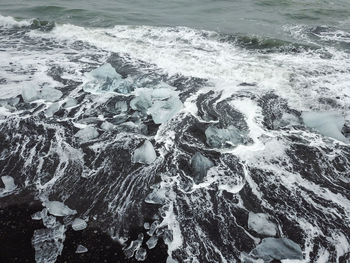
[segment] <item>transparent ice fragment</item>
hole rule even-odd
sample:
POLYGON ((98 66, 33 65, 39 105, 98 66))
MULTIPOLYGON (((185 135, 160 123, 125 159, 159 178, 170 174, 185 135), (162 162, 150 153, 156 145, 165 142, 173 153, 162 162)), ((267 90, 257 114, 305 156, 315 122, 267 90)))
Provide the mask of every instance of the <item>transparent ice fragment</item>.
POLYGON ((128 105, 127 105, 126 101, 117 101, 115 105, 115 108, 118 112, 123 113, 121 112, 126 112, 128 109, 128 105))
POLYGON ((49 87, 45 87, 40 91, 39 96, 40 98, 50 102, 58 101, 57 100, 62 97, 63 93, 60 91, 54 88, 49 87))
POLYGON ((84 246, 79 244, 77 247, 76 251, 74 252, 78 254, 89 252, 88 251, 88 249, 84 246))
POLYGON ((31 86, 27 86, 22 89, 22 94, 21 92, 22 97, 25 102, 30 102, 35 100, 38 99, 39 95, 38 89, 35 88, 31 86))
POLYGON ((116 127, 111 123, 106 121, 101 124, 101 128, 106 131, 109 131, 114 129, 116 127))
POLYGON ((152 144, 150 141, 146 140, 140 147, 135 150, 133 155, 132 158, 133 162, 136 163, 149 164, 153 163, 157 156, 156 157, 156 153, 152 144))
POLYGON ((286 238, 265 238, 256 248, 252 250, 250 254, 254 257, 264 259, 264 261, 270 262, 274 259, 278 260, 289 259, 299 259, 299 260, 303 259, 303 255, 300 246, 291 240, 286 238))
POLYGON ((201 183, 206 176, 209 169, 214 166, 214 163, 209 159, 198 152, 197 151, 193 157, 192 156, 191 162, 191 166, 194 173, 194 179, 195 183, 201 183))
POLYGON ((258 233, 263 235, 274 236, 277 234, 277 226, 269 220, 269 216, 267 214, 261 213, 254 213, 250 212, 249 214, 248 221, 248 228, 253 230, 258 233))
POLYGON ((68 108, 75 107, 77 104, 77 100, 71 97, 69 97, 65 100, 67 101, 63 104, 63 108, 68 108))
POLYGON ((127 258, 130 258, 134 256, 135 251, 136 251, 141 247, 143 240, 144 237, 142 233, 138 235, 138 239, 136 240, 131 241, 130 245, 124 250, 124 253, 127 258))
POLYGON ((78 231, 85 229, 87 226, 87 224, 83 219, 77 218, 76 217, 72 223, 72 226, 73 230, 78 231))
POLYGON ((47 201, 49 202, 45 202, 44 204, 48 210, 49 213, 55 216, 62 216, 73 215, 77 213, 77 211, 71 209, 63 203, 58 201, 47 201))
POLYGON ((10 176, 1 176, 1 179, 5 187, 3 191, 8 192, 10 192, 16 189, 17 187, 14 182, 14 178, 10 176))
POLYGON ((207 128, 205 132, 207 144, 212 147, 219 148, 228 147, 226 146, 234 147, 243 142, 243 138, 239 130, 232 126, 227 127, 229 128, 224 129, 220 129, 214 126, 211 126, 207 128))
POLYGON ((54 103, 50 105, 46 111, 45 114, 48 117, 52 117, 60 108, 60 107, 59 103, 54 103))
POLYGON ((32 240, 32 244, 35 250, 35 259, 36 263, 54 263, 59 255, 62 253, 64 238, 65 240, 65 227, 59 223, 56 227, 52 228, 41 229, 35 230, 32 240))
POLYGON ((138 261, 144 261, 146 258, 147 253, 146 249, 145 249, 141 247, 142 248, 140 248, 136 251, 135 258, 138 261))
POLYGON ((88 126, 78 131, 75 135, 77 137, 82 141, 85 142, 94 139, 99 136, 99 134, 96 128, 91 126, 88 126))
POLYGON ((158 240, 158 237, 154 236, 152 236, 147 240, 146 244, 149 249, 153 249, 157 244, 158 240))

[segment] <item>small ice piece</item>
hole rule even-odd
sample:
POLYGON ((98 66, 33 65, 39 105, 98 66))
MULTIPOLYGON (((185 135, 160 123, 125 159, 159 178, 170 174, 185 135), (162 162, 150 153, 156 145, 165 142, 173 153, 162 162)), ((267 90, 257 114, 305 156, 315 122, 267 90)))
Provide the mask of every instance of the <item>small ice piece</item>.
POLYGON ((141 247, 143 240, 144 237, 142 233, 138 235, 138 239, 133 241, 132 240, 130 244, 124 251, 124 253, 127 258, 132 258, 134 255, 135 251, 136 251, 141 247))
POLYGON ((254 213, 250 212, 249 214, 248 221, 248 228, 251 229, 260 234, 270 236, 275 236, 277 232, 277 228, 275 224, 270 221, 268 215, 263 213, 254 213))
POLYGON ((77 137, 82 141, 88 141, 94 139, 99 136, 99 134, 96 128, 91 126, 88 126, 78 131, 75 135, 77 137))
POLYGON ((88 249, 84 246, 79 244, 77 247, 76 251, 74 252, 78 254, 89 252, 88 251, 88 249))
POLYGON ((142 248, 140 248, 136 251, 135 258, 138 261, 144 261, 146 258, 147 253, 146 249, 145 249, 141 247, 142 248))
POLYGON ((104 131, 109 131, 114 129, 116 127, 111 123, 106 121, 101 124, 101 129, 106 130, 104 131))
POLYGON ((303 112, 302 117, 305 125, 316 130, 321 134, 335 139, 343 142, 348 143, 349 141, 341 132, 345 122, 344 117, 340 113, 336 112, 303 112))
POLYGON ((206 176, 209 169, 214 166, 214 163, 209 159, 198 152, 197 151, 193 157, 192 156, 191 162, 191 166, 194 173, 194 180, 196 184, 203 182, 203 180, 206 176))
POLYGON ((149 231, 146 233, 150 236, 153 236, 154 233, 158 227, 159 223, 158 221, 154 221, 151 225, 149 231))
POLYGON ((156 157, 156 153, 152 144, 150 141, 146 140, 140 147, 135 150, 133 155, 132 157, 132 161, 135 163, 150 164, 154 162, 157 156, 156 157))
POLYGON ((136 90, 136 97, 130 101, 130 107, 134 110, 136 110, 146 114, 148 109, 152 106, 152 96, 151 98, 152 91, 151 89, 147 89, 141 88, 136 90))
POLYGON ((78 104, 77 103, 76 99, 72 98, 73 97, 69 97, 65 100, 67 101, 63 104, 63 108, 69 108, 74 107, 78 104))
POLYGON ((35 100, 38 99, 39 93, 38 95, 38 90, 36 88, 29 86, 27 86, 22 89, 22 94, 21 92, 22 97, 25 102, 30 102, 35 100))
POLYGON ((269 262, 274 259, 278 260, 289 259, 299 259, 299 260, 303 259, 303 255, 300 246, 291 240, 286 238, 273 238, 269 237, 264 239, 256 248, 252 250, 250 254, 254 257, 264 259, 264 261, 269 262))
POLYGON ((239 131, 235 127, 231 126, 230 126, 226 129, 220 129, 214 126, 211 126, 207 128, 205 132, 207 144, 212 147, 218 148, 222 148, 228 145, 234 147, 243 142, 243 139, 239 131))
POLYGON ((87 224, 83 219, 77 218, 76 217, 72 223, 72 226, 73 230, 78 231, 85 229, 87 226, 87 224))
POLYGON ((36 212, 35 213, 31 215, 32 220, 41 220, 42 218, 42 212, 40 211, 36 212))
POLYGON ((126 101, 117 101, 115 105, 115 108, 118 112, 123 113, 121 112, 126 112, 128 109, 128 105, 127 105, 126 101))
POLYGON ((15 185, 13 177, 9 176, 2 176, 1 179, 5 187, 4 190, 6 192, 10 192, 16 189, 17 186, 15 185))
POLYGON ((54 88, 48 87, 44 87, 40 92, 39 96, 40 98, 50 102, 58 101, 57 100, 62 97, 63 93, 60 91, 54 88))
POLYGON ((120 76, 112 66, 108 63, 105 64, 91 71, 91 72, 87 74, 91 76, 94 78, 101 80, 111 79, 120 77, 120 76))
POLYGON ((48 117, 52 117, 60 108, 60 107, 59 103, 54 103, 50 105, 46 111, 45 114, 48 117))
POLYGON ((151 229, 150 228, 150 224, 147 222, 144 223, 144 228, 147 230, 151 229))
POLYGON ((59 255, 61 255, 63 248, 63 244, 65 237, 65 226, 59 224, 53 228, 48 228, 35 230, 32 240, 32 244, 35 250, 35 263, 54 263, 59 255))
POLYGON ((44 204, 48 210, 50 214, 54 215, 55 216, 62 216, 73 215, 77 213, 77 211, 71 209, 63 203, 58 201, 47 201, 49 202, 45 202, 44 204))
POLYGON ((154 236, 152 236, 147 240, 146 244, 149 249, 153 249, 157 244, 158 240, 158 237, 154 236))

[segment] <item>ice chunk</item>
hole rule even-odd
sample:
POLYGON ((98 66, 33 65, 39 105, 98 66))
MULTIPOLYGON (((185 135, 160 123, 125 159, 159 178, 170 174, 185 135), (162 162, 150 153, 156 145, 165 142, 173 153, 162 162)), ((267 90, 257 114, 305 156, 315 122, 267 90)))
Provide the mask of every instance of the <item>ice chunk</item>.
POLYGON ((117 73, 111 64, 107 63, 92 71, 86 74, 90 81, 82 88, 86 91, 91 92, 104 92, 113 91, 125 94, 131 92, 133 88, 132 89, 132 84, 131 80, 127 79, 123 79, 121 75, 117 73))
POLYGON ((50 105, 46 111, 45 114, 48 117, 52 117, 60 108, 60 107, 59 103, 54 103, 50 105))
POLYGON ((232 126, 227 127, 229 128, 224 129, 220 129, 214 126, 211 126, 207 128, 205 132, 207 144, 212 147, 219 148, 221 148, 229 146, 237 146, 237 145, 242 143, 243 142, 243 138, 239 130, 232 126))
POLYGON ((268 215, 263 213, 254 213, 250 212, 249 214, 248 221, 248 228, 253 230, 258 233, 263 235, 274 236, 275 236, 277 232, 277 228, 275 224, 270 221, 268 215))
POLYGON ((128 106, 126 102, 124 101, 117 101, 115 105, 115 110, 116 108, 118 112, 123 113, 121 112, 126 112, 128 110, 128 106))
POLYGON ((9 176, 2 176, 1 179, 5 187, 4 190, 6 192, 10 192, 16 189, 17 186, 15 185, 13 177, 9 176))
POLYGON ((40 98, 50 102, 53 102, 57 100, 62 97, 63 93, 60 91, 54 88, 48 87, 44 87, 40 92, 39 96, 40 98))
POLYGON ((132 240, 130 244, 124 251, 124 253, 127 258, 130 258, 134 256, 135 251, 136 251, 141 247, 143 240, 144 237, 142 233, 138 235, 138 239, 133 241, 132 240))
POLYGON ((88 252, 88 250, 85 246, 81 245, 78 245, 77 249, 76 249, 75 253, 79 254, 88 252))
POLYGON ((99 136, 99 134, 96 128, 91 126, 87 126, 89 127, 86 127, 77 132, 75 135, 77 137, 82 141, 88 141, 94 139, 99 136))
POLYGON ((139 111, 145 114, 151 114, 153 121, 157 124, 165 123, 166 122, 176 115, 178 111, 180 111, 183 105, 178 96, 178 92, 170 88, 149 89, 145 88, 141 88, 136 90, 136 96, 130 103, 131 108, 135 110, 139 111))
POLYGON ((144 228, 147 230, 151 229, 150 228, 150 224, 147 222, 144 223, 144 228))
POLYGON ((344 125, 345 121, 344 117, 339 113, 335 112, 303 112, 302 117, 305 125, 316 130, 321 134, 335 139, 344 142, 350 142, 341 132, 344 125))
POLYGON ((101 128, 106 131, 109 131, 114 129, 116 127, 111 123, 106 121, 101 124, 101 128))
POLYGON ((133 155, 132 158, 133 162, 136 163, 150 164, 154 162, 157 156, 156 157, 156 153, 152 144, 150 141, 146 140, 140 147, 135 150, 133 155))
POLYGON ((278 260, 289 259, 297 259, 301 260, 303 257, 302 251, 299 245, 289 239, 285 238, 265 238, 256 248, 252 250, 250 254, 254 257, 264 259, 264 261, 270 262, 274 259, 278 260))
POLYGON ((69 97, 65 100, 67 101, 63 104, 63 108, 69 108, 73 107, 77 105, 77 103, 76 99, 72 98, 73 97, 69 97))
POLYGON ((147 240, 146 244, 149 249, 153 249, 157 244, 158 240, 158 237, 154 236, 152 236, 147 240))
POLYGON ((146 258, 147 253, 146 249, 145 249, 141 247, 142 248, 140 248, 136 251, 135 258, 138 261, 144 261, 146 258))
POLYGON ((25 102, 30 102, 35 100, 38 99, 39 95, 38 90, 36 88, 29 86, 27 86, 22 89, 22 94, 21 92, 22 97, 25 102))
POLYGON ((197 151, 193 157, 192 156, 191 162, 191 166, 194 173, 194 179, 195 183, 201 183, 206 176, 209 169, 214 166, 214 163, 209 159, 198 152, 197 151))
POLYGON ((35 230, 32 240, 32 244, 35 250, 35 259, 36 263, 52 263, 56 262, 57 257, 61 254, 63 248, 63 244, 65 237, 65 227, 59 223, 56 227, 52 228, 41 229, 35 230))
POLYGON ((73 230, 78 231, 85 229, 87 226, 87 224, 83 219, 77 218, 76 217, 72 223, 72 226, 73 230))
POLYGON ((47 201, 49 202, 45 202, 44 204, 48 210, 50 214, 54 215, 55 216, 62 216, 73 215, 77 213, 77 211, 75 210, 70 209, 68 206, 64 205, 64 203, 57 201, 47 201))

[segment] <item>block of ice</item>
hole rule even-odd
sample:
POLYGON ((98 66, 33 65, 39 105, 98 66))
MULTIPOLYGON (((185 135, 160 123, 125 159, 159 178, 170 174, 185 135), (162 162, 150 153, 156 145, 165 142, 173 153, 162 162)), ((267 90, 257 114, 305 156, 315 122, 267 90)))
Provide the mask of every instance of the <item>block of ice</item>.
POLYGON ((65 100, 67 101, 63 104, 63 108, 68 108, 75 107, 77 104, 77 100, 71 97, 69 97, 65 100))
POLYGON ((132 157, 132 161, 135 163, 149 164, 153 163, 157 156, 156 157, 156 153, 152 144, 150 141, 146 140, 140 147, 135 150, 132 157))
POLYGON ((82 141, 85 142, 94 139, 99 136, 99 134, 96 128, 91 126, 88 126, 78 131, 75 135, 77 137, 82 141))
POLYGON ((73 230, 78 231, 85 229, 87 227, 87 223, 82 219, 78 218, 75 218, 72 223, 72 226, 73 230))
POLYGON ((157 124, 165 123, 166 122, 172 118, 178 112, 182 109, 182 103, 178 97, 172 97, 165 100, 158 100, 154 101, 152 106, 149 110, 149 114, 151 114, 153 121, 157 124))
POLYGON ((269 262, 273 260, 293 259, 297 259, 299 260, 303 259, 302 251, 299 245, 289 239, 285 238, 265 238, 256 248, 252 250, 250 254, 254 257, 264 259, 265 262, 269 262))
POLYGON ((349 141, 341 132, 345 122, 344 117, 340 113, 336 112, 302 112, 302 118, 306 126, 314 129, 321 134, 335 139, 340 141, 348 143, 349 141))
POLYGON ((130 101, 130 107, 134 110, 135 110, 139 111, 143 113, 147 113, 148 109, 152 106, 152 96, 151 98, 152 90, 150 89, 137 89, 136 92, 136 97, 130 101))
POLYGON ((101 124, 101 128, 106 131, 109 131, 114 129, 116 127, 111 123, 106 121, 101 124))
POLYGON ((146 258, 147 253, 146 249, 145 249, 141 247, 142 248, 140 248, 136 251, 135 258, 138 261, 144 261, 146 258))
POLYGON ((207 174, 207 172, 210 168, 214 166, 214 163, 209 159, 198 152, 197 151, 193 157, 192 157, 191 161, 191 165, 194 175, 194 179, 195 183, 202 183, 207 174))
POLYGON ((10 192, 16 189, 17 186, 15 185, 13 177, 9 176, 1 176, 1 179, 5 187, 4 190, 6 192, 10 192))
POLYGON ((43 204, 45 205, 48 210, 49 213, 55 216, 62 216, 73 215, 77 213, 77 211, 71 209, 63 203, 58 201, 48 201, 43 204))
POLYGON ((131 258, 133 257, 135 252, 141 247, 144 237, 142 233, 138 235, 138 239, 136 240, 131 241, 130 245, 125 249, 124 248, 124 253, 127 258, 131 258))
POLYGON ((48 117, 52 117, 60 108, 60 104, 58 103, 54 103, 52 104, 51 104, 45 112, 45 115, 48 117))
POLYGON ((74 252, 78 254, 89 252, 88 251, 88 249, 84 246, 79 244, 77 247, 76 251, 74 252))
POLYGON ((41 229, 35 230, 32 240, 32 244, 35 250, 35 263, 52 263, 56 262, 57 257, 62 253, 63 248, 63 244, 65 237, 65 226, 58 224, 56 227, 52 228, 41 229))
POLYGON ((128 106, 126 102, 127 101, 117 101, 115 105, 115 109, 120 113, 125 112, 128 110, 128 106))
POLYGON ((25 102, 30 102, 35 100, 38 99, 39 95, 38 89, 35 88, 30 86, 27 86, 22 89, 22 94, 21 92, 22 97, 25 102))
POLYGON ((152 236, 147 240, 146 244, 149 249, 153 249, 157 244, 158 240, 158 237, 154 236, 152 236))
POLYGON ((90 92, 108 92, 113 91, 125 94, 131 92, 133 88, 131 80, 127 79, 123 79, 121 75, 115 71, 111 64, 107 63, 92 71, 86 74, 86 75, 90 80, 84 85, 83 90, 90 92))
POLYGON ((62 97, 63 93, 60 91, 54 88, 49 87, 45 87, 40 91, 39 96, 39 98, 43 99, 47 101, 52 102, 56 101, 60 98, 62 97))
POLYGON ((254 213, 250 212, 249 214, 248 221, 248 228, 253 230, 258 233, 263 235, 274 236, 276 235, 277 231, 277 227, 274 223, 270 221, 268 215, 263 213, 254 213))
POLYGON ((220 129, 214 126, 209 126, 206 130, 205 132, 207 144, 212 147, 219 148, 221 148, 229 146, 237 146, 237 145, 242 143, 243 142, 243 138, 239 130, 232 126, 227 127, 229 128, 224 129, 220 129))

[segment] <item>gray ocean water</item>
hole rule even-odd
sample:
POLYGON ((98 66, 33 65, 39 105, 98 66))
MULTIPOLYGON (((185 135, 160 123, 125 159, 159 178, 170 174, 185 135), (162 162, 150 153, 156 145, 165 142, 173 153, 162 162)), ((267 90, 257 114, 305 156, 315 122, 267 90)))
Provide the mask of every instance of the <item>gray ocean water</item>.
POLYGON ((88 0, 84 1, 54 0, 46 1, 42 0, 34 1, 17 0, 9 1, 2 0, 0 4, 0 14, 23 18, 39 18, 43 20, 55 21, 59 23, 71 23, 77 25, 93 27, 109 27, 117 25, 141 25, 164 26, 187 26, 192 28, 210 30, 227 33, 257 34, 263 36, 284 39, 288 38, 281 26, 286 25, 310 25, 319 26, 324 25, 336 27, 343 30, 350 30, 350 2, 346 0, 329 1, 323 0, 216 0, 152 0, 148 1, 138 0, 108 0, 96 1, 88 0))

